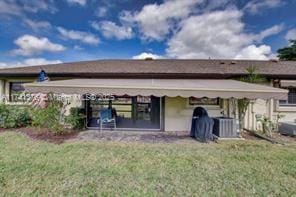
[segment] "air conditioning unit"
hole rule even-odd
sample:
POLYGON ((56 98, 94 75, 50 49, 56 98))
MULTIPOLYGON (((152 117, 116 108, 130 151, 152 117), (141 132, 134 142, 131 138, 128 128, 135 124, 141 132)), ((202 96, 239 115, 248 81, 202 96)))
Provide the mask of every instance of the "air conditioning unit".
POLYGON ((213 134, 221 138, 235 138, 239 137, 239 127, 238 122, 236 119, 225 117, 216 117, 218 118, 213 118, 214 121, 213 134))
POLYGON ((280 122, 279 125, 279 132, 282 134, 293 136, 296 136, 296 123, 292 122, 280 122))

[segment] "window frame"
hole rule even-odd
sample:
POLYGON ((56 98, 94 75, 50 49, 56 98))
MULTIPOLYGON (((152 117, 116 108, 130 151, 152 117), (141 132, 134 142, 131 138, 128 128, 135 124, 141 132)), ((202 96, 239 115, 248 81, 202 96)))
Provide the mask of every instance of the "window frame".
POLYGON ((280 87, 289 91, 288 94, 288 99, 286 100, 279 100, 278 103, 279 107, 296 107, 296 91, 296 87, 292 86, 288 86, 290 87, 280 87), (289 103, 289 96, 291 96, 290 93, 291 95, 290 91, 291 93, 291 89, 294 89, 293 96, 295 96, 295 98, 292 100, 295 100, 295 103, 289 103), (285 103, 282 102, 285 101, 285 103))
POLYGON ((204 98, 189 97, 188 100, 187 104, 189 107, 204 106, 214 106, 212 107, 216 106, 220 106, 221 100, 220 98, 210 98, 202 97, 204 98), (191 103, 190 99, 215 99, 217 100, 215 104, 209 103, 197 103, 195 104, 191 103))
POLYGON ((18 81, 11 81, 7 82, 9 83, 8 85, 9 89, 9 93, 8 97, 9 95, 8 101, 12 103, 23 103, 23 101, 18 100, 14 100, 14 98, 12 94, 12 91, 19 92, 20 94, 18 95, 20 95, 25 92, 25 88, 22 89, 24 90, 18 91, 12 90, 12 88, 13 84, 16 84, 17 83, 21 85, 22 87, 25 83, 29 83, 28 82, 18 81))

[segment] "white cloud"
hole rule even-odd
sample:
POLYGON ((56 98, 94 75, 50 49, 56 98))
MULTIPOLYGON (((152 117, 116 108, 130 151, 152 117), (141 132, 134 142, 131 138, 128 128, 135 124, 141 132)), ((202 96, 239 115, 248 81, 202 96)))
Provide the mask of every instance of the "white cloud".
POLYGON ((25 61, 12 62, 8 63, 0 62, 0 68, 15 67, 21 67, 30 66, 41 65, 58 64, 63 62, 59 60, 49 60, 42 58, 30 58, 28 59, 23 60, 25 61))
POLYGON ((271 47, 266 45, 262 45, 258 47, 254 45, 251 45, 244 48, 236 55, 235 59, 251 59, 266 60, 270 59, 271 51, 271 47))
MULTIPOLYGON (((217 1, 205 0, 164 0, 164 2, 160 4, 154 3, 143 6, 141 10, 136 12, 126 11, 121 12, 119 17, 122 24, 129 24, 129 26, 137 26, 141 35, 141 39, 162 41, 167 39, 167 35, 173 34, 177 31, 179 31, 179 22, 190 17, 194 15, 201 14, 209 13, 213 10, 221 9, 225 10, 229 10, 229 8, 236 9, 237 1, 233 0, 221 0, 217 1)), ((254 14, 264 9, 274 8, 280 6, 284 4, 283 0, 252 0, 247 2, 241 11, 241 13, 246 12, 254 14)), ((274 34, 278 31, 282 30, 283 26, 279 25, 265 31, 256 39, 260 42, 266 37, 274 34)))
POLYGON ((123 10, 125 11, 120 12, 119 15, 119 19, 122 24, 126 26, 134 26, 134 22, 135 24, 133 13, 132 13, 129 11, 123 10))
POLYGON ((96 22, 92 22, 91 24, 93 28, 102 32, 103 36, 107 38, 115 38, 119 40, 128 39, 132 38, 133 36, 133 32, 131 27, 125 26, 119 26, 114 23, 115 22, 107 21, 102 21, 98 23, 96 22))
POLYGON ((72 30, 68 30, 62 27, 57 27, 57 29, 63 38, 68 39, 79 41, 86 44, 94 45, 98 45, 100 41, 100 39, 98 37, 91 33, 80 31, 72 30))
POLYGON ((102 17, 106 16, 108 11, 108 8, 106 7, 101 7, 97 8, 97 10, 95 12, 95 14, 96 16, 101 18, 102 17))
POLYGON ((0 68, 3 68, 8 67, 8 64, 3 62, 0 62, 0 68))
POLYGON ((45 21, 36 21, 28 19, 24 19, 24 21, 23 19, 24 23, 35 31, 39 31, 41 28, 42 30, 51 28, 51 24, 49 22, 45 21))
POLYGON ((9 1, 3 0, 1 1, 0 2, 0 14, 18 15, 21 15, 22 13, 22 8, 17 4, 9 1))
POLYGON ((52 0, 17 0, 19 1, 13 0, 1 0, 0 3, 0 14, 4 14, 18 16, 24 16, 24 13, 27 12, 36 13, 42 11, 48 11, 52 13, 54 13, 58 10, 57 9, 54 4, 54 1, 52 0))
POLYGON ((45 51, 51 52, 55 52, 64 51, 66 48, 62 45, 54 43, 51 42, 48 38, 44 37, 39 38, 31 35, 23 35, 14 41, 14 42, 19 48, 12 51, 13 54, 18 55, 27 56, 31 56, 37 54, 39 54, 45 51))
POLYGON ((86 5, 87 1, 88 0, 67 0, 68 3, 73 4, 77 4, 82 6, 86 5))
POLYGON ((21 5, 25 11, 29 12, 36 13, 40 11, 48 11, 52 13, 54 13, 58 10, 57 9, 54 5, 54 1, 52 0, 19 0, 21 4, 21 5))
POLYGON ((42 58, 32 58, 24 60, 25 67, 26 66, 41 65, 56 64, 62 63, 62 61, 58 60, 49 60, 42 58))
POLYGON ((281 28, 271 28, 258 34, 258 35, 244 33, 244 24, 241 19, 243 13, 235 9, 231 10, 217 11, 196 16, 192 16, 182 21, 180 25, 180 30, 176 33, 173 36, 168 42, 167 53, 169 57, 186 59, 184 58, 229 58, 267 59, 270 51, 267 45, 256 46, 253 43, 266 37, 272 35, 281 28))
POLYGON ((282 24, 280 25, 275 25, 267 29, 262 31, 257 35, 256 35, 254 39, 259 42, 260 42, 267 37, 278 34, 279 33, 284 29, 284 25, 282 24))
POLYGON ((141 52, 143 53, 136 55, 131 58, 134 59, 144 59, 148 58, 157 59, 163 59, 164 57, 159 55, 145 52, 141 52))
POLYGON ((240 20, 242 13, 236 10, 229 10, 225 11, 219 11, 205 14, 197 16, 193 16, 186 19, 181 23, 180 30, 169 41, 167 51, 170 57, 185 58, 206 58, 210 57, 215 58, 226 58, 235 57, 237 51, 244 46, 250 42, 250 36, 243 33, 244 25, 240 20))
POLYGON ((207 12, 218 9, 224 9, 229 6, 233 6, 235 2, 235 0, 220 0, 216 1, 210 0, 204 0, 202 4, 203 8, 202 9, 203 12, 207 12))
POLYGON ((75 50, 83 50, 83 48, 81 46, 77 45, 76 45, 72 48, 75 50))
POLYGON ((274 8, 281 6, 285 3, 284 2, 283 0, 252 0, 248 2, 243 9, 245 11, 251 14, 256 14, 260 13, 263 9, 267 9, 274 8))
POLYGON ((145 5, 140 12, 133 13, 133 14, 125 12, 125 20, 129 15, 129 22, 134 22, 138 24, 141 33, 143 38, 146 39, 157 40, 159 41, 164 39, 166 35, 170 33, 174 26, 176 21, 186 17, 195 10, 196 4, 204 0, 166 0, 163 4, 157 5, 159 4, 153 4, 145 5))
POLYGON ((285 38, 287 41, 291 40, 295 40, 296 38, 296 28, 289 30, 285 36, 285 38))

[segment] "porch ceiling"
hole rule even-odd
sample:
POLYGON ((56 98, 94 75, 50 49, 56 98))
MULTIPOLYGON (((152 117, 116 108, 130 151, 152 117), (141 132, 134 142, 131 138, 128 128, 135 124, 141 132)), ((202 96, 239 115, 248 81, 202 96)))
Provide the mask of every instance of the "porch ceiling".
POLYGON ((225 98, 246 98, 255 99, 259 98, 264 99, 278 99, 283 100, 287 99, 287 90, 261 85, 247 83, 234 80, 215 80, 173 79, 73 79, 69 80, 50 81, 46 82, 25 84, 26 91, 33 93, 49 93, 49 92, 69 94, 84 94, 88 93, 97 94, 127 95, 134 96, 138 95, 147 96, 153 95, 156 96, 167 96, 174 97, 178 96, 185 97, 199 97, 218 98, 216 97, 225 98))

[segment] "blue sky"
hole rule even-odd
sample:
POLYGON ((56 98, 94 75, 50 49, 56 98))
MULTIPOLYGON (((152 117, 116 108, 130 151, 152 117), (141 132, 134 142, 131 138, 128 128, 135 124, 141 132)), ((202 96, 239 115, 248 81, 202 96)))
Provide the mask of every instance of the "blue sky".
POLYGON ((147 0, 5 0, 0 0, 0 67, 33 65, 99 59, 122 59, 151 57, 156 58, 179 58, 183 59, 202 58, 266 59, 274 58, 278 48, 288 45, 288 39, 296 39, 296 2, 291 0, 221 0, 217 1, 209 0, 161 0, 155 1, 147 0))

